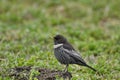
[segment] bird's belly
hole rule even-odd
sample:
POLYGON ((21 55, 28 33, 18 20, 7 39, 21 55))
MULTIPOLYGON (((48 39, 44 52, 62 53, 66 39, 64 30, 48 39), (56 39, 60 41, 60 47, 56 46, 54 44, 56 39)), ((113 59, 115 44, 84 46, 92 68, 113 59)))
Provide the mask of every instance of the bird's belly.
POLYGON ((62 64, 70 64, 69 61, 70 63, 70 59, 69 55, 68 55, 63 51, 60 49, 55 49, 54 52, 54 54, 58 61, 62 64))

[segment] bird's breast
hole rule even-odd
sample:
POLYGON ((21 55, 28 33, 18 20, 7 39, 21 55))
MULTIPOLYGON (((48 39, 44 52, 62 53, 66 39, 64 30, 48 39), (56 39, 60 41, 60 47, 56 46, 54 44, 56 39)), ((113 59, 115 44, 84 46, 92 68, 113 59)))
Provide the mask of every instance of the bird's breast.
POLYGON ((62 64, 69 64, 70 59, 69 55, 66 54, 62 49, 62 47, 60 47, 55 49, 54 50, 54 54, 58 61, 62 64))

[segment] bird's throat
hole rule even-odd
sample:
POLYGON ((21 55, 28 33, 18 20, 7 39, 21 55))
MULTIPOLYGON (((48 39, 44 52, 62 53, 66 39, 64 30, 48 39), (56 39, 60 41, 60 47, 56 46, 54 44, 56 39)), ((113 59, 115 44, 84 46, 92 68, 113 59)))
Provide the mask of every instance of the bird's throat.
POLYGON ((54 44, 54 49, 55 49, 62 46, 64 44, 56 44, 55 46, 54 44))

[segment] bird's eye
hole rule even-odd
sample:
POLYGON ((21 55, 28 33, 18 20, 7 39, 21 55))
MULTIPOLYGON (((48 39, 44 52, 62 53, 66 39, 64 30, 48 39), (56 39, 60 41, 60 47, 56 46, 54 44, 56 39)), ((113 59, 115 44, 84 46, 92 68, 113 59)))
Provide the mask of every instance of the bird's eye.
POLYGON ((55 39, 57 40, 60 39, 56 37, 55 39))

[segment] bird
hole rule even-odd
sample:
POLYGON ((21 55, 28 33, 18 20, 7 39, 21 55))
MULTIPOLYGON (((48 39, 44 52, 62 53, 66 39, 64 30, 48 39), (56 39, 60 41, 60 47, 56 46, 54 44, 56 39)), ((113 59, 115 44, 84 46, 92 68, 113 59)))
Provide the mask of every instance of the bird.
POLYGON ((97 71, 97 70, 87 64, 82 58, 80 54, 81 53, 78 53, 68 41, 65 37, 59 34, 53 37, 54 41, 54 54, 57 60, 62 64, 66 65, 65 69, 64 70, 65 72, 69 72, 68 71, 69 64, 75 64, 87 67, 93 70, 93 71, 97 71))

